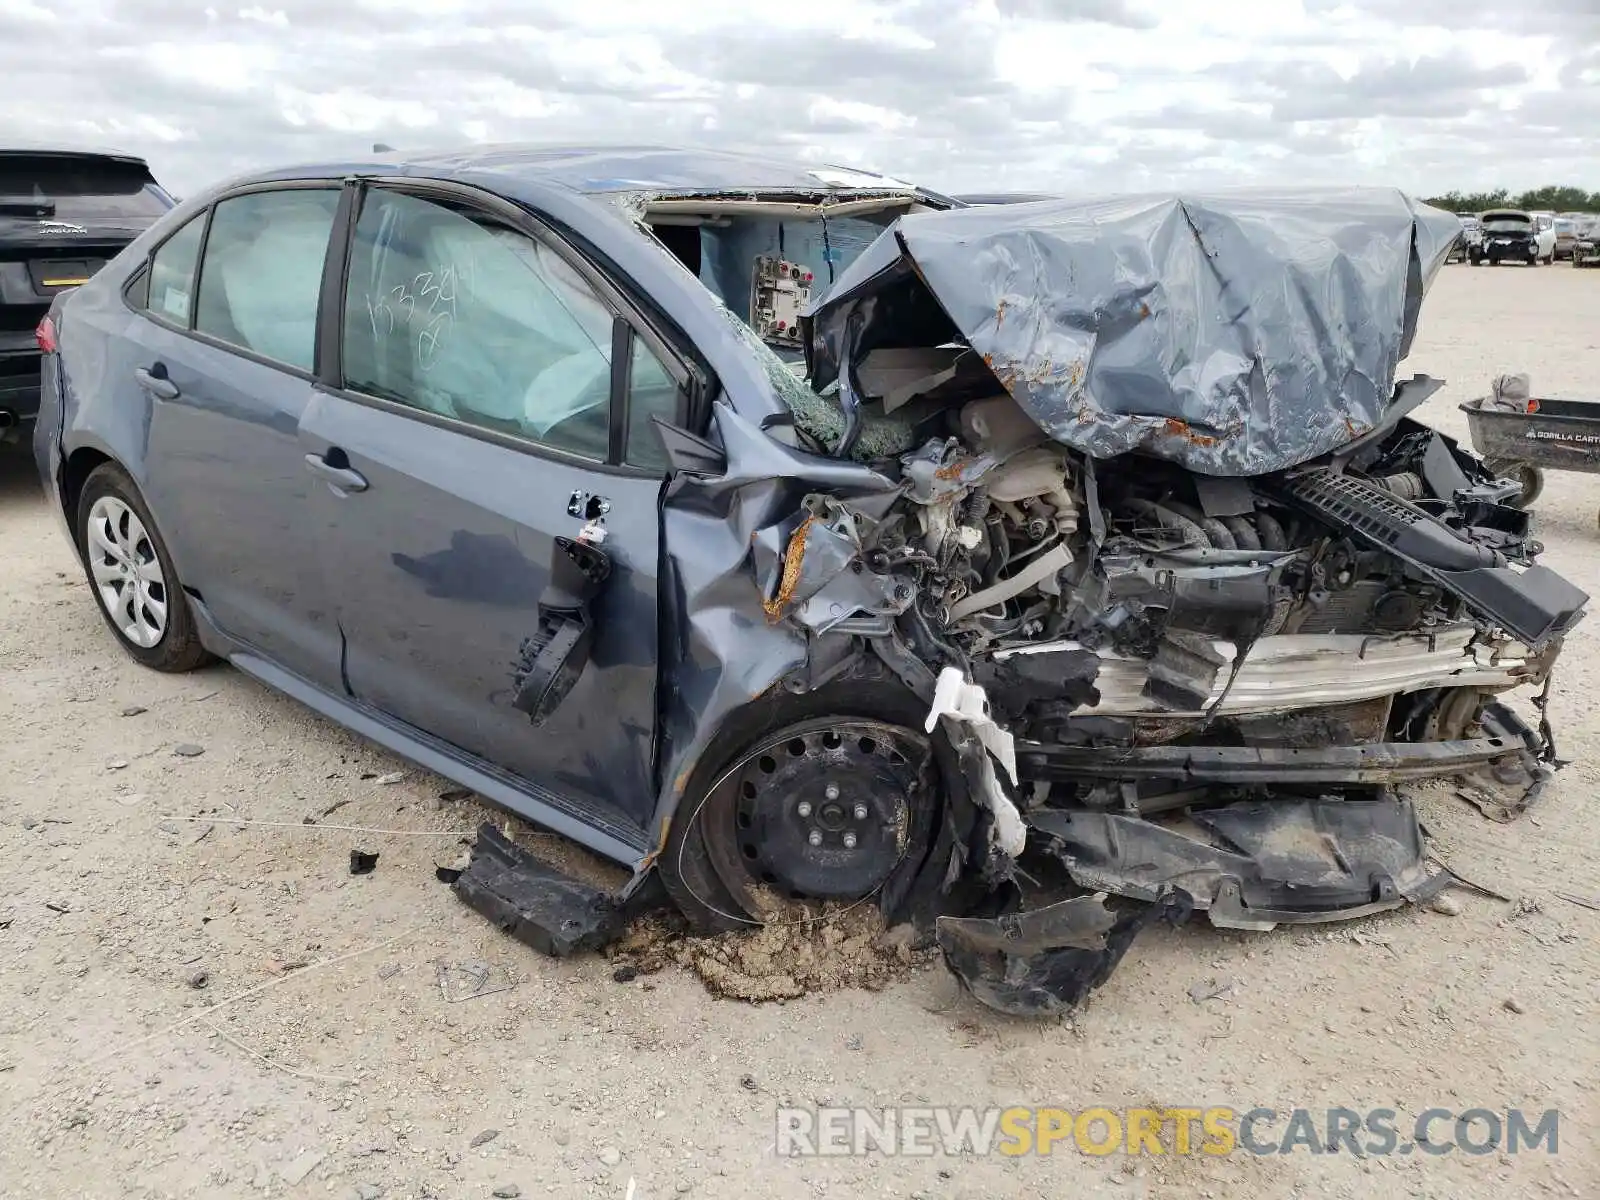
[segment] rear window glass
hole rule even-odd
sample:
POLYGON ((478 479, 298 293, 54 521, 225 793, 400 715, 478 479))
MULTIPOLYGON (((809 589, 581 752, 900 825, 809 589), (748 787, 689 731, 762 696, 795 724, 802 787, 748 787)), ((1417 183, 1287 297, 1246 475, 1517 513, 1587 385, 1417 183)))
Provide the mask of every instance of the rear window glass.
POLYGON ((44 208, 38 215, 46 219, 76 221, 132 218, 146 220, 163 215, 170 206, 153 187, 154 181, 148 169, 141 165, 102 159, 0 154, 0 214, 18 216, 17 208, 33 203, 44 208))

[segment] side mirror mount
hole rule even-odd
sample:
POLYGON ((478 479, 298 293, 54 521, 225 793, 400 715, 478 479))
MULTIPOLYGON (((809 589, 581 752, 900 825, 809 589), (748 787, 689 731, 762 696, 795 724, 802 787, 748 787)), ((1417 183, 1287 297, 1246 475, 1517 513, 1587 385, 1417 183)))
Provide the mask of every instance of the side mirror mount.
POLYGON ((722 448, 709 440, 662 419, 659 415, 651 417, 661 439, 671 472, 713 477, 725 474, 727 470, 727 458, 722 448))

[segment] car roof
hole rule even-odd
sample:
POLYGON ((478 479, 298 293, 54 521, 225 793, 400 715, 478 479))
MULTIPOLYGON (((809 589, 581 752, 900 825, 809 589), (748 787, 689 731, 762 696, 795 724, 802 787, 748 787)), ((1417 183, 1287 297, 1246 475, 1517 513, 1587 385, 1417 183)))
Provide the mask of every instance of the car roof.
POLYGON ((0 143, 0 155, 41 155, 107 159, 128 163, 148 166, 147 160, 141 156, 125 152, 112 148, 70 144, 40 143, 7 140, 0 143))
POLYGON ((261 173, 260 181, 334 172, 382 172, 442 175, 501 175, 509 181, 560 187, 581 194, 598 196, 622 193, 809 193, 876 191, 912 193, 922 190, 904 181, 848 167, 805 164, 734 152, 665 146, 619 145, 482 144, 452 149, 378 152, 362 162, 308 164, 261 173))
POLYGON ((1051 193, 1027 192, 990 192, 986 193, 959 193, 954 197, 967 205, 982 206, 1035 202, 1060 199, 1059 195, 1051 193))

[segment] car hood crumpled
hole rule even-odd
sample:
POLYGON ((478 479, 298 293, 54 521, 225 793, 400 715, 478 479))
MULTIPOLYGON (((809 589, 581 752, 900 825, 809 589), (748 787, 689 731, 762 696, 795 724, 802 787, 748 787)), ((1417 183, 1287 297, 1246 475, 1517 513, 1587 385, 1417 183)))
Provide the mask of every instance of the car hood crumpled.
POLYGON ((808 353, 813 387, 823 389, 874 349, 967 343, 1032 419, 1054 438, 1098 459, 1141 449, 1207 475, 1247 476, 1286 469, 1342 446, 1384 420, 1395 398, 1396 368, 1411 346, 1421 300, 1460 230, 1458 218, 1389 189, 1341 188, 1058 200, 904 215, 850 265, 808 315, 808 353))

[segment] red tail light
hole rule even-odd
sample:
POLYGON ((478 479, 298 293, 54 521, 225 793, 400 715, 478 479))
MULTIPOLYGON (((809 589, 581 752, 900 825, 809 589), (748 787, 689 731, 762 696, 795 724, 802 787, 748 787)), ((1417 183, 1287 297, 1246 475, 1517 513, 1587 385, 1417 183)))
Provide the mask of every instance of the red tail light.
POLYGON ((42 353, 55 353, 58 349, 57 331, 51 317, 47 315, 39 323, 35 331, 36 341, 42 353))

